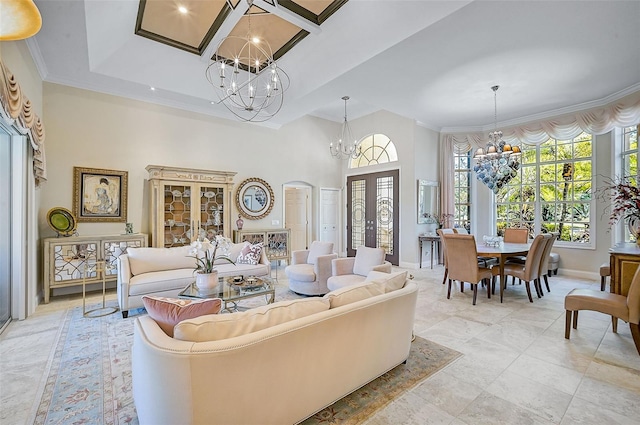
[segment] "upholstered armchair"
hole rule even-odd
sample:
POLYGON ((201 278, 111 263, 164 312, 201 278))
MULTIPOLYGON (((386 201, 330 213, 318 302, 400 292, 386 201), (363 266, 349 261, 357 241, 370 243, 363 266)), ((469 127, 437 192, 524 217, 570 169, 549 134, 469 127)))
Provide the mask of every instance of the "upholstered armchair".
POLYGON ((387 273, 391 273, 392 267, 390 262, 385 261, 385 250, 382 248, 372 248, 361 246, 357 248, 355 257, 339 258, 332 260, 332 275, 327 281, 327 286, 330 291, 363 282, 367 279, 367 275, 373 271, 387 273))
POLYGON ((333 253, 333 243, 327 242, 314 241, 308 250, 300 250, 292 251, 292 260, 290 265, 285 268, 285 273, 289 280, 289 288, 294 292, 304 295, 323 295, 330 291, 327 287, 327 280, 331 275, 331 261, 337 258, 337 254, 333 253))

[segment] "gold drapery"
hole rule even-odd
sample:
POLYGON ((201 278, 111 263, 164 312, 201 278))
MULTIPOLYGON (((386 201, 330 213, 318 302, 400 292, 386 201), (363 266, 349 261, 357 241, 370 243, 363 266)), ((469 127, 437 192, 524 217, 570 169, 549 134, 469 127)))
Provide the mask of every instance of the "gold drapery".
POLYGON ((23 94, 19 84, 14 76, 4 64, 0 60, 0 114, 21 133, 27 136, 33 151, 33 169, 36 186, 47 180, 46 175, 46 166, 44 145, 45 137, 45 133, 44 126, 39 116, 34 113, 30 100, 23 94))

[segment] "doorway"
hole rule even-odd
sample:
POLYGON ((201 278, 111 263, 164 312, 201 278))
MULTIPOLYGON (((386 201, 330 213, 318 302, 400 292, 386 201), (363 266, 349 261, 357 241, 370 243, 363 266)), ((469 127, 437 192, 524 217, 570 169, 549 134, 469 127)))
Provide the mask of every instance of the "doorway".
POLYGON ((291 230, 290 251, 308 249, 311 242, 311 186, 303 185, 284 185, 284 197, 285 201, 284 220, 284 227, 291 230))
POLYGON ((395 265, 399 265, 399 169, 381 172, 347 177, 347 256, 354 256, 358 246, 381 247, 385 249, 386 255, 386 260, 395 265))
POLYGON ((341 189, 331 188, 320 188, 319 224, 320 242, 333 242, 334 252, 338 253, 342 253, 341 240, 341 226, 340 222, 341 216, 341 189))

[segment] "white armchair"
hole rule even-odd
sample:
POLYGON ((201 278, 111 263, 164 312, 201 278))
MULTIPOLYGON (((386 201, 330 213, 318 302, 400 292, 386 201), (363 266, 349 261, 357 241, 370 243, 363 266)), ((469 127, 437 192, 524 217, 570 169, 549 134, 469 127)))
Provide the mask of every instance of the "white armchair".
POLYGON ((329 292, 327 285, 327 280, 331 275, 331 261, 337 258, 337 254, 333 253, 333 243, 314 241, 308 250, 300 250, 292 251, 292 264, 285 268, 285 273, 289 280, 289 288, 294 292, 304 295, 323 295, 329 292))
POLYGON ((364 282, 367 278, 367 275, 372 271, 387 273, 391 273, 392 267, 391 263, 385 260, 386 251, 382 248, 372 248, 361 246, 357 248, 355 257, 339 258, 332 260, 332 275, 327 281, 327 288, 331 291, 344 287, 364 282))

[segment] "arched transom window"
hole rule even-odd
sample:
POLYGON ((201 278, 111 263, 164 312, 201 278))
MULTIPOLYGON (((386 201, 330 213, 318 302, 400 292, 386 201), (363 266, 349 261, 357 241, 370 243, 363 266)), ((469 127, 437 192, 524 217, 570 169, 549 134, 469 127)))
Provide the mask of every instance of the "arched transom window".
POLYGON ((360 144, 362 154, 355 159, 351 159, 350 164, 350 168, 357 168, 370 165, 381 164, 390 162, 394 162, 398 160, 396 149, 394 144, 385 134, 374 134, 363 138, 360 144))

